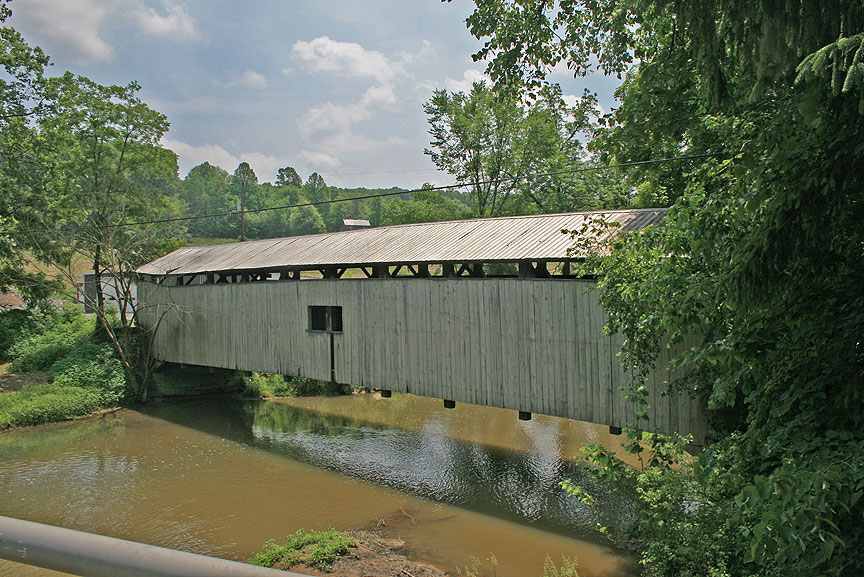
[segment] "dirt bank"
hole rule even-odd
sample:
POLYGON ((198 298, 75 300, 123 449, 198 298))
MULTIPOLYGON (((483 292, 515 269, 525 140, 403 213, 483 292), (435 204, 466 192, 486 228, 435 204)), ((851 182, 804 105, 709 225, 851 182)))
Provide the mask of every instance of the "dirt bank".
POLYGON ((413 561, 408 558, 409 552, 404 541, 386 538, 377 533, 360 531, 356 532, 346 532, 357 541, 357 546, 350 549, 348 555, 338 558, 326 571, 301 564, 285 567, 278 565, 274 567, 314 576, 343 577, 447 577, 451 574, 429 564, 413 561))

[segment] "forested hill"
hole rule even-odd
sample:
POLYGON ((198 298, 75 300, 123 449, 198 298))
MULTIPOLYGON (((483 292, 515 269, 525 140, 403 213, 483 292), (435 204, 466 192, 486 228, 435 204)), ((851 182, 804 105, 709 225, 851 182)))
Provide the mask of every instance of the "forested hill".
POLYGON ((238 209, 242 198, 245 213, 245 237, 252 239, 319 233, 340 230, 344 218, 369 220, 372 226, 465 218, 471 215, 470 200, 460 192, 424 190, 415 193, 395 187, 385 189, 341 188, 327 185, 323 177, 315 172, 304 181, 292 167, 286 167, 279 170, 273 182, 260 182, 247 163, 241 163, 233 174, 206 162, 193 168, 184 179, 175 181, 165 189, 180 217, 204 217, 185 222, 188 237, 221 238, 240 238, 241 223, 238 209), (234 213, 226 216, 206 217, 205 215, 234 213), (327 203, 347 199, 355 200, 327 203))

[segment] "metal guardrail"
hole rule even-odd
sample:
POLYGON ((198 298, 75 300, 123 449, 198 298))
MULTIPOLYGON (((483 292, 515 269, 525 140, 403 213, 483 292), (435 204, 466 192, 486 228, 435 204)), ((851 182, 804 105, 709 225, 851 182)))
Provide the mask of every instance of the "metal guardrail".
POLYGON ((68 529, 0 516, 0 558, 24 564, 32 565, 85 577, 308 577, 297 573, 255 566, 242 563, 68 529))

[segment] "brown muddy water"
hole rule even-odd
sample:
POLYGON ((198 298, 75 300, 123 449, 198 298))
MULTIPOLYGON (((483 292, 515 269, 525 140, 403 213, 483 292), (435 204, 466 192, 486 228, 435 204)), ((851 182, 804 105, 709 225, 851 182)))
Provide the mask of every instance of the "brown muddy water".
MULTIPOLYGON (((612 490, 597 488, 574 467, 571 458, 589 441, 616 447, 622 438, 610 436, 606 427, 536 415, 532 421, 519 421, 513 411, 458 404, 455 410, 445 410, 439 400, 396 394, 387 400, 371 395, 274 401, 200 401, 150 406, 140 411, 128 410, 89 419, 0 434, 0 514, 8 516, 231 559, 245 560, 272 537, 280 541, 299 529, 370 529, 405 540, 413 558, 453 571, 479 561, 486 574, 493 574, 490 557, 497 559, 496 577, 539 577, 546 554, 559 563, 563 555, 578 558, 580 577, 623 577, 636 573, 632 560, 608 547, 596 530, 599 507, 618 517, 627 514, 626 500, 612 490), (565 477, 597 490, 600 502, 591 509, 566 496, 557 484, 565 477)), ((0 577, 33 577, 59 574, 0 560, 0 577)))

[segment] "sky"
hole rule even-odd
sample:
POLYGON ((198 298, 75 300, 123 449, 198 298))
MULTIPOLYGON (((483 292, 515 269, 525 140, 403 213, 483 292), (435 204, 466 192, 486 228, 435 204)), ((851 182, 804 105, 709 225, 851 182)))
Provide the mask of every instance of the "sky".
MULTIPOLYGON (((436 89, 469 90, 473 81, 483 79, 485 64, 471 59, 482 43, 470 35, 464 22, 475 6, 470 0, 280 0, 227 1, 223 0, 12 0, 10 24, 31 44, 40 46, 53 60, 52 74, 69 70, 104 84, 125 85, 134 80, 141 84, 140 98, 167 117, 172 125, 162 142, 179 156, 180 177, 205 160, 232 173, 241 161, 249 162, 261 182, 272 182, 279 167, 293 166, 304 179, 317 171, 328 184, 344 187, 390 187, 417 188, 424 183, 449 184, 448 176, 437 171, 423 149, 429 147, 428 122, 423 106, 436 89)), ((587 88, 597 92, 604 109, 614 105, 613 92, 619 81, 598 74, 575 79, 561 66, 549 78, 560 83, 565 94, 574 97, 587 88)))

